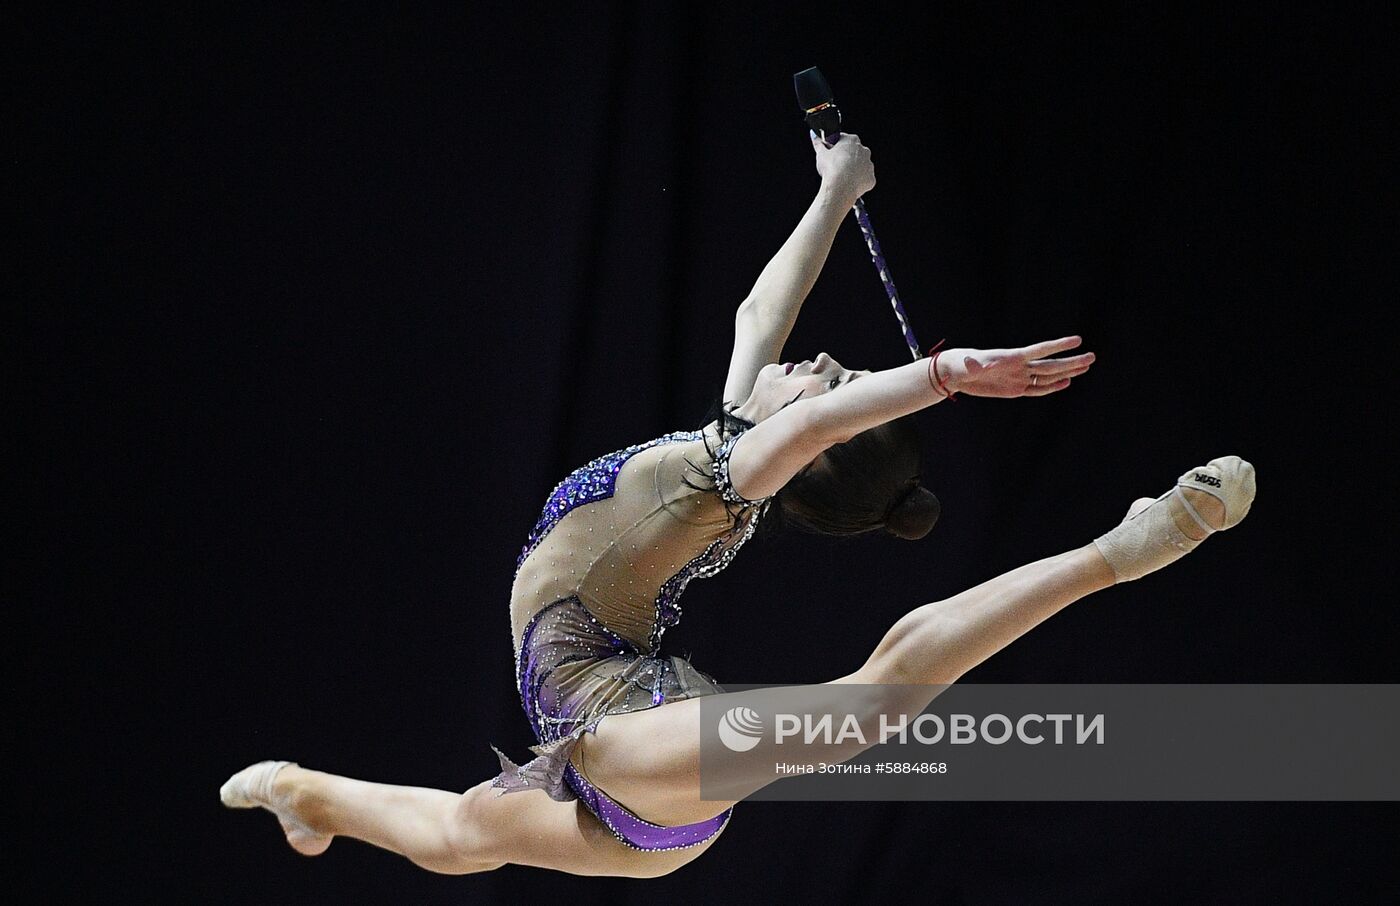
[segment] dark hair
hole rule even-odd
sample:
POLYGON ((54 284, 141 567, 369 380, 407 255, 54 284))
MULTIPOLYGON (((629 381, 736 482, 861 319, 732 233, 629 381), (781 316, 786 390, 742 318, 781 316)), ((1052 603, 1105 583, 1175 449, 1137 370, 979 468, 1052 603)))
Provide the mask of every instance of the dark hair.
MULTIPOLYGON (((941 514, 938 498, 921 483, 920 471, 922 447, 915 413, 867 430, 824 451, 776 493, 758 528, 759 534, 770 534, 791 528, 815 534, 849 536, 880 530, 897 537, 915 541, 927 535, 941 514)), ((735 415, 717 399, 712 403, 702 428, 718 420, 722 439, 755 424, 735 415)))

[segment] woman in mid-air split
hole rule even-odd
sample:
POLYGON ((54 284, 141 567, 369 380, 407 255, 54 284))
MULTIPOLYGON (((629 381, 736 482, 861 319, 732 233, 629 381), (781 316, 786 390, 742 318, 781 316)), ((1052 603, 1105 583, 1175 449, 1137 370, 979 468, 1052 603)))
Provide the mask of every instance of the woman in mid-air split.
MULTIPOLYGON (((582 875, 651 877, 668 874, 708 850, 728 823, 734 804, 764 784, 726 801, 701 799, 699 698, 718 694, 742 703, 682 657, 661 653, 660 636, 680 618, 679 598, 689 580, 718 574, 763 522, 838 536, 877 531, 912 540, 925 536, 938 516, 938 499, 922 485, 914 413, 958 395, 1010 398, 1056 394, 1091 367, 1093 353, 1055 357, 1081 345, 1075 336, 1009 349, 947 349, 918 361, 880 371, 850 370, 826 354, 788 364, 779 355, 848 210, 876 184, 870 151, 851 133, 829 147, 813 138, 820 190, 792 234, 762 272, 735 315, 735 341, 722 399, 702 429, 675 432, 596 458, 556 486, 517 560, 510 607, 518 691, 536 739, 535 758, 518 767, 498 751, 502 772, 462 792, 366 782, 275 761, 261 761, 231 776, 220 791, 224 805, 275 812, 292 848, 307 856, 323 853, 337 835, 355 838, 398 853, 430 871, 463 875, 517 863, 582 875)), ((1253 467, 1229 455, 1187 470, 1165 494, 1136 501, 1118 526, 1082 546, 1013 570, 953 597, 917 607, 896 621, 856 671, 830 680, 831 685, 949 684, 1063 607, 1115 583, 1137 579, 1182 557, 1210 534, 1236 525, 1248 512, 1256 490, 1253 467)), ((859 751, 848 742, 826 751, 811 745, 811 760, 847 761, 859 751)))

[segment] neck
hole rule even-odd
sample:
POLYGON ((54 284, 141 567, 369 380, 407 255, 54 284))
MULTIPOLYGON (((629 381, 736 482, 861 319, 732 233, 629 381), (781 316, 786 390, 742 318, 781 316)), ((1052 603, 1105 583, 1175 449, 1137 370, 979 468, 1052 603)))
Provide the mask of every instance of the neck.
POLYGON ((743 405, 731 410, 731 414, 735 416, 756 424, 770 413, 764 412, 751 396, 743 405))

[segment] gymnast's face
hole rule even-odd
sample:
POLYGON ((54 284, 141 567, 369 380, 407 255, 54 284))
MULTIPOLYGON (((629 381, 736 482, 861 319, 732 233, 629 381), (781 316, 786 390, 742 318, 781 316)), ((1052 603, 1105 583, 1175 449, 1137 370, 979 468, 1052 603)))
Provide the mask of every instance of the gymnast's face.
POLYGON ((743 408, 751 413, 750 418, 756 422, 771 415, 795 399, 806 399, 832 392, 871 373, 870 371, 851 371, 823 351, 815 359, 794 363, 772 363, 763 367, 758 373, 749 401, 743 408))

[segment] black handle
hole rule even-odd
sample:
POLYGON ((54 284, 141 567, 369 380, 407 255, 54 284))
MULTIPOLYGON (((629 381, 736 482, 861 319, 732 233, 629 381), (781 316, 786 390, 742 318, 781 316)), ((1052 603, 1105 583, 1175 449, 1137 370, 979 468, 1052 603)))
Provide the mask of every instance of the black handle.
POLYGON ((794 87, 800 107, 804 111, 806 124, 829 144, 833 143, 840 134, 841 118, 840 112, 835 103, 833 94, 825 78, 816 66, 794 74, 794 87))

